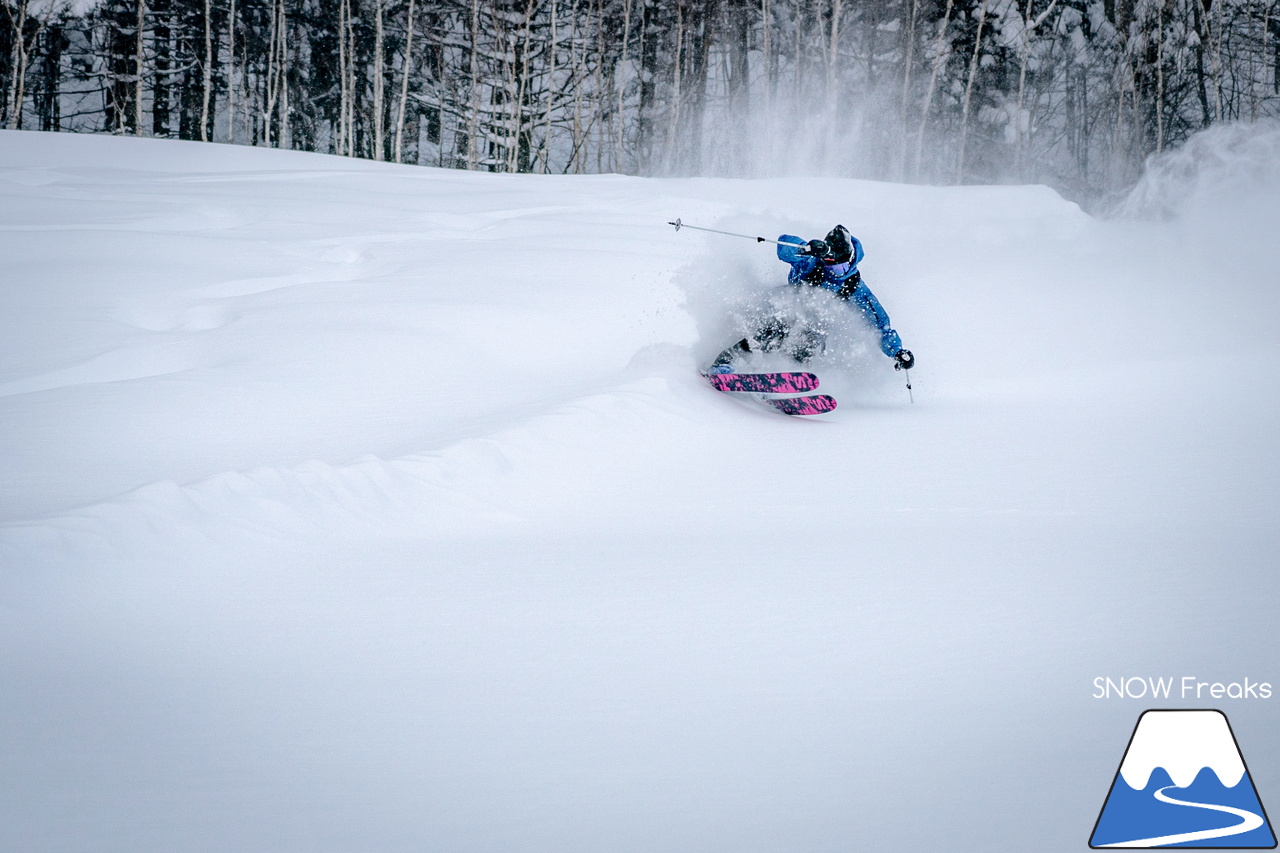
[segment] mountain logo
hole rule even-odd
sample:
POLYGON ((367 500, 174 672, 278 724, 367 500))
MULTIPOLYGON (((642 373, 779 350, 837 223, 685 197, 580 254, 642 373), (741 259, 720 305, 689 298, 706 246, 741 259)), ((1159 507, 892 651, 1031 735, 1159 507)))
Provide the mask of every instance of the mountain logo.
POLYGON ((1140 716, 1094 828, 1089 844, 1090 848, 1275 848, 1278 844, 1225 714, 1216 710, 1147 710, 1140 716))

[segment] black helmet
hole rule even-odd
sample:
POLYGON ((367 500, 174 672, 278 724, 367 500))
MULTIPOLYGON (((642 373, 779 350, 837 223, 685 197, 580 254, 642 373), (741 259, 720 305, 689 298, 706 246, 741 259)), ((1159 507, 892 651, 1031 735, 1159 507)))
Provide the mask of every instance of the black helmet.
POLYGON ((827 250, 822 259, 829 263, 844 263, 852 260, 853 250, 853 239, 849 231, 842 225, 837 225, 827 234, 824 241, 827 246, 827 250))

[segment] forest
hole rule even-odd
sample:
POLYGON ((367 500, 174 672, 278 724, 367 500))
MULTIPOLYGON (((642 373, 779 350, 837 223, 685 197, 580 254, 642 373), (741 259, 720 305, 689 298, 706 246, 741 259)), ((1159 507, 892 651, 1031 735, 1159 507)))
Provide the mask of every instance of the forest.
POLYGON ((289 148, 413 164, 502 172, 747 176, 818 174, 939 184, 1039 181, 1086 205, 1102 203, 1133 183, 1147 158, 1214 124, 1280 116, 1280 0, 95 0, 0 0, 0 126, 12 129, 120 134, 289 148))

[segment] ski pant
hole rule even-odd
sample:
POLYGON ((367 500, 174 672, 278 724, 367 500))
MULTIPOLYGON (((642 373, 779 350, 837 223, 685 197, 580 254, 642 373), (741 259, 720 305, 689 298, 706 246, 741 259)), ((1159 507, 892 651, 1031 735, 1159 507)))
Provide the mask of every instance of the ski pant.
MULTIPOLYGON (((814 330, 804 329, 794 336, 791 324, 779 318, 771 318, 753 332, 753 337, 761 352, 771 352, 786 344, 796 361, 803 364, 813 356, 825 349, 825 335, 814 330)), ((878 331, 880 348, 885 355, 892 358, 903 348, 899 334, 891 326, 887 313, 872 292, 860 280, 852 291, 841 292, 835 297, 845 301, 861 313, 867 323, 878 331)), ((731 363, 741 355, 752 351, 751 340, 744 338, 721 352, 713 363, 713 367, 731 363)))

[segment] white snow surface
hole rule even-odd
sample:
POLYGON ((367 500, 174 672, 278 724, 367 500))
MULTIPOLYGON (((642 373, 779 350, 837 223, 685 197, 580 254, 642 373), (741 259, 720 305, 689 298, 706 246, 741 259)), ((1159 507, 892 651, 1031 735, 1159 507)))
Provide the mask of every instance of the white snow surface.
MULTIPOLYGON (((299 153, 111 137, 0 131, 0 850, 28 851, 613 851, 1082 850, 1143 703, 1092 699, 1094 677, 1173 676, 1280 682, 1274 644, 1280 540, 1280 295, 1273 261, 1280 186, 1254 179, 1171 206, 1164 182, 1161 220, 1095 220, 1045 187, 918 187, 836 179, 736 180, 494 175, 404 167, 299 153), (744 233, 820 235, 840 221, 865 242, 864 275, 916 356, 914 400, 859 326, 842 328, 815 368, 841 408, 817 420, 786 418, 708 388, 696 371, 739 335, 735 323, 786 271, 766 245, 667 227, 674 219, 744 233)), ((1275 699, 1226 703, 1263 799, 1280 787, 1275 699)), ((1277 157, 1267 144, 1224 147, 1222 157, 1277 157)))
POLYGON ((1246 768, 1223 712, 1214 710, 1192 711, 1155 711, 1146 712, 1140 720, 1120 768, 1124 781, 1135 790, 1144 790, 1155 767, 1162 767, 1167 771, 1174 785, 1183 788, 1190 786, 1202 769, 1210 768, 1225 787, 1234 787, 1245 776, 1246 768))

